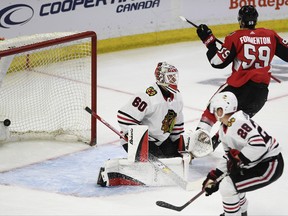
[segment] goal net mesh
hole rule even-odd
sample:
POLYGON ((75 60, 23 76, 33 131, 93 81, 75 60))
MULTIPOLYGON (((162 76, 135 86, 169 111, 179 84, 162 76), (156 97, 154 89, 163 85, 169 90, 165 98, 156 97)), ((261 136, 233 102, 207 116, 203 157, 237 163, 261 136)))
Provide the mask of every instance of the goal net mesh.
POLYGON ((93 48, 91 42, 91 37, 71 39, 76 33, 53 33, 49 34, 42 34, 9 39, 0 42, 0 121, 10 118, 11 124, 9 128, 11 140, 32 139, 54 139, 74 141, 91 142, 91 116, 83 109, 87 106, 91 106, 91 96, 92 74, 91 65, 93 48), (1 56, 1 51, 5 50, 12 53, 5 56, 1 56), (28 46, 32 48, 31 50, 18 50, 22 47, 28 46), (68 38, 61 42, 59 44, 59 38, 68 38), (44 47, 38 45, 45 42, 44 47))

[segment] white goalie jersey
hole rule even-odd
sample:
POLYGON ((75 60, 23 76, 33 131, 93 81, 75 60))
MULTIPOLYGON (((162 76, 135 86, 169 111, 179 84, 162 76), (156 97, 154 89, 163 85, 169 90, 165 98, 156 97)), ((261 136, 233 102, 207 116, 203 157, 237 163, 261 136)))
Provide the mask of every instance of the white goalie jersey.
POLYGON ((119 125, 123 133, 127 134, 129 124, 130 125, 147 125, 149 132, 149 141, 155 141, 155 145, 159 145, 169 137, 173 141, 177 140, 184 131, 184 122, 182 110, 183 110, 183 100, 181 95, 179 91, 171 92, 169 97, 165 98, 161 92, 161 90, 158 85, 154 83, 143 91, 133 96, 128 102, 128 103, 118 110, 118 114, 117 117, 119 125))
MULTIPOLYGON (((224 150, 227 152, 231 149, 236 149, 240 151, 240 154, 238 155, 243 163, 241 168, 250 168, 256 165, 262 161, 274 156, 279 155, 280 151, 279 143, 265 131, 255 122, 247 115, 240 110, 232 115, 229 119, 228 126, 222 125, 219 131, 219 137, 223 145, 224 150)), ((226 163, 227 161, 224 159, 222 164, 217 168, 224 172, 227 170, 226 163)))

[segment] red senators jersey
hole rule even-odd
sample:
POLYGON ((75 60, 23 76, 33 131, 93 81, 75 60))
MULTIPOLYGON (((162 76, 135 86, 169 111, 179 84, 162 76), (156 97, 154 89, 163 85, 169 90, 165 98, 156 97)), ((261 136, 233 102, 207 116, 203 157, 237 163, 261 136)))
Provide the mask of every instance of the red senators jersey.
POLYGON ((275 55, 287 62, 288 60, 288 42, 280 37, 275 31, 258 27, 257 29, 241 29, 234 32, 227 36, 219 51, 216 46, 213 47, 208 50, 207 55, 211 65, 216 68, 224 68, 232 62, 232 74, 227 80, 228 84, 235 87, 239 87, 246 83, 249 80, 259 83, 269 84, 270 80, 270 65, 272 60, 275 55))

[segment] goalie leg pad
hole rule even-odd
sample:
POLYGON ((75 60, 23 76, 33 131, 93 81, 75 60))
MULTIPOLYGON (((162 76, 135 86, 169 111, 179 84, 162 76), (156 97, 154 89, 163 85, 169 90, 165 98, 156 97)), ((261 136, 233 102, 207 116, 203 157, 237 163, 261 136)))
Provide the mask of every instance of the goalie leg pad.
MULTIPOLYGON (((168 186, 175 185, 175 182, 171 179, 167 178, 167 176, 160 171, 155 168, 150 162, 131 162, 127 159, 113 159, 105 162, 105 167, 101 169, 98 178, 97 184, 103 186, 110 186, 129 185, 138 186, 142 185, 151 186, 168 186)), ((183 159, 180 157, 160 159, 164 163, 177 174, 184 179, 187 179, 188 175, 189 167, 189 157, 185 156, 183 159)))
POLYGON ((144 183, 132 177, 119 172, 111 172, 109 173, 108 174, 109 182, 109 186, 127 185, 132 186, 138 186, 145 185, 144 183))
POLYGON ((101 167, 98 175, 97 184, 103 187, 111 185, 110 184, 108 174, 109 170, 118 171, 119 169, 119 159, 113 159, 111 160, 107 160, 105 163, 104 167, 101 167))
POLYGON ((138 186, 141 185, 145 185, 145 184, 137 179, 133 178, 129 173, 130 172, 124 172, 122 171, 123 167, 129 167, 129 165, 134 164, 125 159, 112 159, 114 160, 109 160, 105 162, 105 167, 101 167, 98 175, 97 184, 103 187, 109 186, 130 185, 130 186, 134 185, 138 186))

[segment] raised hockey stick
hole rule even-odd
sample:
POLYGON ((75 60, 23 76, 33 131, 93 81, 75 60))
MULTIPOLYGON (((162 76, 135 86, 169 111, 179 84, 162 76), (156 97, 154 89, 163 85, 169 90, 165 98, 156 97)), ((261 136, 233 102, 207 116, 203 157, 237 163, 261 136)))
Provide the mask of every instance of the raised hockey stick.
MULTIPOLYGON (((192 25, 196 28, 200 27, 199 26, 195 24, 191 21, 182 16, 179 16, 180 19, 192 25)), ((271 78, 275 80, 276 82, 281 83, 281 80, 277 78, 271 74, 271 78)), ((219 44, 223 44, 223 42, 217 38, 215 38, 216 40, 219 44)))
MULTIPOLYGON (((196 28, 200 27, 199 26, 195 24, 191 21, 182 16, 179 16, 180 19, 192 25, 196 28)), ((223 44, 222 40, 221 42, 217 37, 216 40, 216 41, 221 44, 223 44)))
MULTIPOLYGON (((199 181, 191 182, 185 180, 171 169, 156 157, 153 155, 149 153, 148 156, 148 160, 155 168, 163 173, 168 177, 173 180, 175 184, 176 184, 185 190, 192 190, 196 189, 199 185, 199 181)), ((94 117, 100 121, 115 133, 120 136, 120 137, 126 141, 127 141, 127 137, 126 137, 122 134, 116 129, 108 123, 102 118, 94 112, 88 107, 87 107, 84 109, 94 117)))
MULTIPOLYGON (((194 201, 204 193, 206 191, 203 189, 193 197, 183 205, 179 206, 176 206, 166 202, 162 201, 157 201, 156 204, 157 205, 161 207, 166 208, 177 211, 181 211, 194 201)), ((215 184, 222 180, 226 175, 227 177, 227 173, 225 173, 223 174, 215 180, 215 184)))

